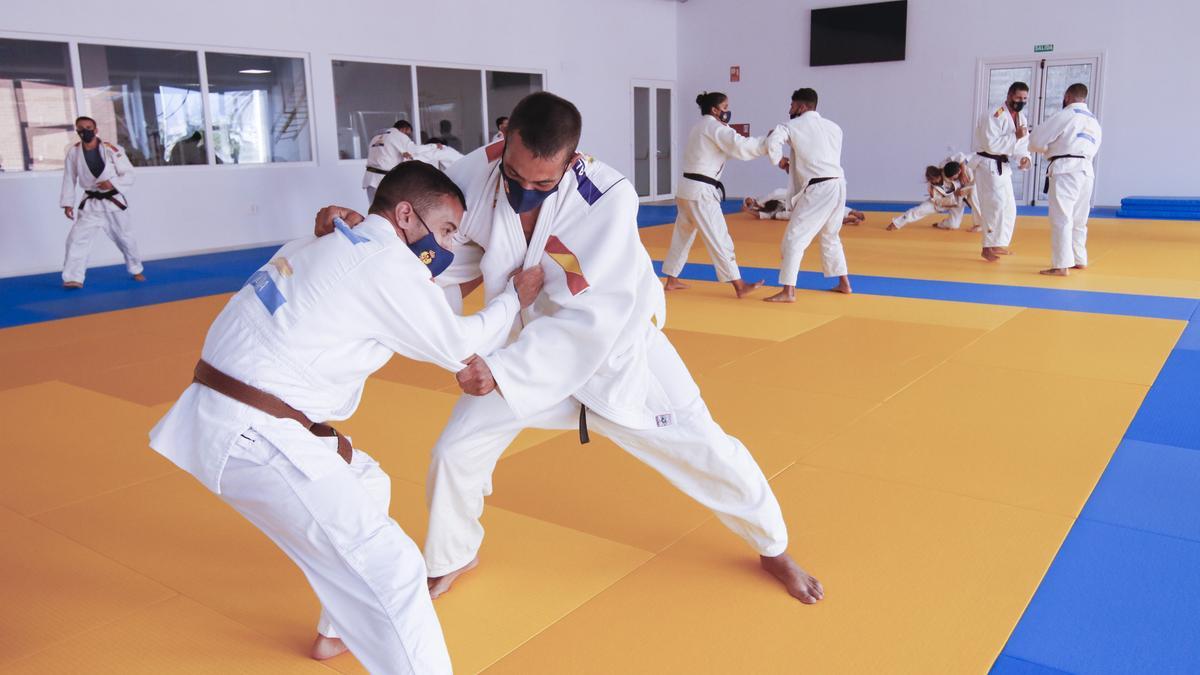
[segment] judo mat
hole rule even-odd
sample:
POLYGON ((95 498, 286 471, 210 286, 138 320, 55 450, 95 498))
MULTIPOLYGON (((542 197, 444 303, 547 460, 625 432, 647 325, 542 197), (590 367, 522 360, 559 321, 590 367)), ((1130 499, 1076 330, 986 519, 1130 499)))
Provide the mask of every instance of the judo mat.
MULTIPOLYGON (((864 225, 843 230, 856 296, 827 293, 812 250, 794 306, 733 299, 729 286, 703 280, 712 272, 702 245, 693 250, 689 290, 668 293, 667 332, 696 378, 717 421, 746 443, 770 479, 790 528, 792 553, 827 589, 824 603, 803 607, 758 568, 756 557, 708 513, 602 437, 583 447, 572 432, 525 431, 498 463, 480 566, 435 603, 457 673, 928 673, 1183 672, 1200 670, 1200 644, 1192 636, 1200 617, 1200 426, 1194 384, 1200 380, 1200 231, 1193 222, 1093 221, 1091 269, 1064 279, 1039 277, 1050 247, 1044 218, 1020 218, 1012 257, 991 265, 978 259, 978 236, 915 225, 898 232, 882 231, 894 213, 869 212, 864 225)), ((363 672, 351 654, 318 664, 305 657, 319 609, 300 572, 265 537, 195 481, 146 448, 146 432, 187 384, 208 325, 227 297, 270 252, 261 250, 147 264, 148 283, 135 286, 117 271, 93 270, 82 293, 54 291, 51 276, 0 283, 8 328, 0 331, 0 408, 10 463, 0 482, 0 673, 363 672)), ((451 374, 396 358, 370 379, 359 413, 342 426, 393 478, 392 515, 419 544, 425 536, 424 479, 428 453, 456 397, 451 374)), ((745 276, 773 280, 784 223, 728 217, 745 276)), ((670 226, 643 228, 643 239, 656 261, 665 253, 670 226)))

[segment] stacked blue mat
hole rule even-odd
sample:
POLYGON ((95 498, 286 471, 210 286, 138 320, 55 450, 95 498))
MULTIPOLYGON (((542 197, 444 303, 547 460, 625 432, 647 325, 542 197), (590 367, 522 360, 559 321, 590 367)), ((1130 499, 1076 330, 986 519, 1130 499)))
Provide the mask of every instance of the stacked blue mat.
POLYGON ((1117 217, 1124 218, 1152 219, 1191 220, 1200 220, 1200 197, 1165 197, 1134 196, 1121 199, 1121 206, 1117 212, 1117 217))

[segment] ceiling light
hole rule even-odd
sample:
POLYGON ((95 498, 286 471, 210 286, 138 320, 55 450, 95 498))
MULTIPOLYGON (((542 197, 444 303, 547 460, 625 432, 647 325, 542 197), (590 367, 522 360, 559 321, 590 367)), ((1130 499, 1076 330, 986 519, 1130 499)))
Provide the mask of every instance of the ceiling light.
POLYGON ((268 74, 272 72, 270 70, 258 69, 250 68, 248 69, 244 69, 237 71, 241 74, 251 74, 255 75, 264 74, 268 74))

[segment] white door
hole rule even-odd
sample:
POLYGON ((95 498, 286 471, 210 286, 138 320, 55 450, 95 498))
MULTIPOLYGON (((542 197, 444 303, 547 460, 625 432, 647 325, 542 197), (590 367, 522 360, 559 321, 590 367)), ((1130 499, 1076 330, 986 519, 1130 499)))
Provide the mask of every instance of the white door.
POLYGON ((672 198, 674 193, 673 135, 672 131, 673 91, 672 86, 646 82, 633 84, 633 131, 634 185, 643 202, 672 198))
MULTIPOLYGON (((1000 59, 982 61, 979 70, 980 79, 976 99, 976 116, 972 125, 972 140, 975 126, 980 116, 991 113, 1006 101, 1008 87, 1015 81, 1025 82, 1030 88, 1026 114, 1032 129, 1060 109, 1062 97, 1067 87, 1076 82, 1082 82, 1090 88, 1088 102, 1091 109, 1099 115, 1100 56, 1095 55, 1082 57, 1064 57, 1041 59, 1028 58, 1000 59)), ((1047 204, 1043 191, 1047 158, 1034 154, 1034 165, 1030 171, 1020 171, 1013 165, 1014 196, 1019 205, 1047 204)))

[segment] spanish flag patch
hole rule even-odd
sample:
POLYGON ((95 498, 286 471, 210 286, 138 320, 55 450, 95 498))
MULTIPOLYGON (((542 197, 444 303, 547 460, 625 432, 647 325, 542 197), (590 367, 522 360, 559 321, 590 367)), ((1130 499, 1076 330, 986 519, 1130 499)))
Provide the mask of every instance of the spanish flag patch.
POLYGON ((485 153, 488 162, 494 162, 502 157, 505 146, 505 141, 502 139, 486 146, 485 153))
POLYGON ((550 257, 562 267, 565 273, 568 288, 574 296, 589 288, 589 284, 583 274, 578 258, 555 236, 549 236, 544 250, 550 257))

